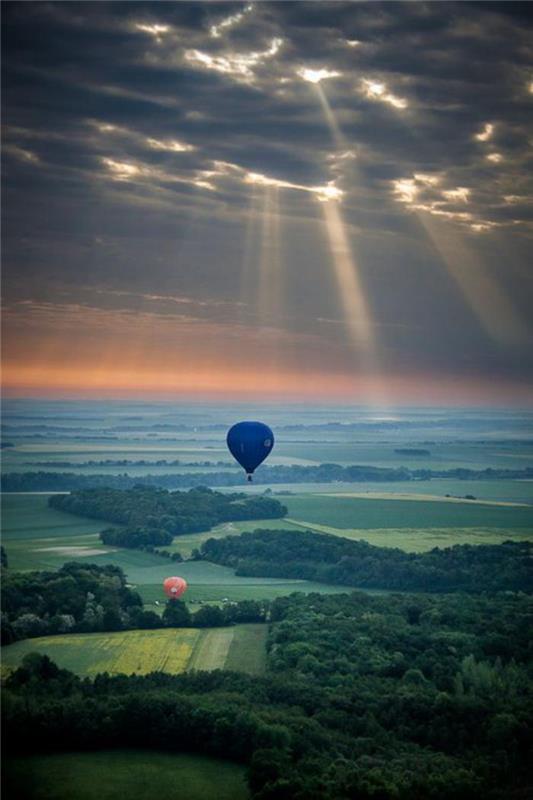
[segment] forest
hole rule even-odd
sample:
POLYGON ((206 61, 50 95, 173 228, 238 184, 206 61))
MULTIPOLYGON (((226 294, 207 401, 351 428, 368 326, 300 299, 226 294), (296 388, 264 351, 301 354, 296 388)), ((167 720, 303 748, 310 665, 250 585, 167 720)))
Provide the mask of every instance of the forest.
POLYGON ((113 747, 146 747, 215 755, 246 764, 253 800, 503 800, 526 797, 532 720, 532 704, 527 664, 532 613, 530 598, 504 593, 492 597, 463 595, 378 597, 355 593, 340 595, 295 594, 272 602, 267 675, 261 678, 220 671, 169 675, 157 672, 144 677, 98 675, 94 680, 80 679, 52 663, 46 656, 29 655, 7 681, 4 702, 5 743, 11 753, 25 753, 113 747))
POLYGON ((237 575, 271 577, 295 578, 356 587, 409 591, 438 592, 531 591, 533 587, 531 564, 532 545, 528 542, 505 542, 500 545, 457 545, 442 549, 438 548, 422 553, 408 553, 398 549, 371 545, 364 541, 354 541, 341 537, 304 530, 295 535, 294 531, 260 529, 235 536, 207 540, 201 546, 198 556, 207 560, 234 568, 237 575))
MULTIPOLYGON (((533 468, 515 469, 487 468, 483 469, 457 468, 443 470, 431 469, 410 469, 406 467, 391 468, 366 465, 353 465, 347 466, 327 463, 316 466, 291 465, 261 466, 253 477, 256 484, 360 482, 405 482, 445 478, 463 480, 499 480, 503 479, 528 480, 533 479, 533 468)), ((114 475, 102 474, 87 475, 70 472, 56 472, 38 471, 34 472, 13 472, 2 474, 2 492, 42 491, 51 492, 72 491, 97 488, 131 489, 139 485, 173 489, 193 487, 199 485, 222 487, 243 485, 242 475, 235 471, 196 473, 150 474, 140 476, 130 476, 126 473, 114 475)))
MULTIPOLYGON (((186 492, 168 492, 167 490, 141 486, 129 490, 107 489, 95 489, 74 492, 68 495, 52 495, 48 502, 51 508, 91 518, 100 519, 137 528, 155 529, 165 531, 172 537, 182 534, 207 530, 222 522, 242 520, 281 518, 287 514, 287 508, 273 498, 262 496, 250 496, 240 493, 231 494, 216 492, 206 487, 199 486, 186 492)), ((169 540, 161 543, 168 544, 169 540)))
POLYGON ((193 615, 183 601, 168 601, 161 616, 153 611, 144 609, 139 594, 127 587, 123 571, 115 565, 100 566, 70 562, 56 572, 12 572, 7 569, 2 570, 2 644, 9 644, 17 640, 55 634, 177 627, 217 627, 246 622, 265 622, 269 611, 269 603, 247 600, 228 604, 222 608, 205 604, 193 615))

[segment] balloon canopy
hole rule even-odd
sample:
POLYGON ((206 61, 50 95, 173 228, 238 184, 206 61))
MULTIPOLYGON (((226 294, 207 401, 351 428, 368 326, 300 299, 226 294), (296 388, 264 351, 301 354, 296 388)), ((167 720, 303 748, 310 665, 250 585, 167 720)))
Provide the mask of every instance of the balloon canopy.
POLYGON ((274 436, 272 430, 264 423, 253 421, 243 421, 232 426, 227 435, 227 445, 231 453, 236 460, 245 470, 248 475, 248 480, 251 481, 253 472, 265 459, 271 451, 274 445, 274 436))
POLYGON ((187 588, 187 583, 183 578, 175 576, 165 578, 163 584, 163 588, 166 595, 171 599, 177 599, 183 595, 187 588))

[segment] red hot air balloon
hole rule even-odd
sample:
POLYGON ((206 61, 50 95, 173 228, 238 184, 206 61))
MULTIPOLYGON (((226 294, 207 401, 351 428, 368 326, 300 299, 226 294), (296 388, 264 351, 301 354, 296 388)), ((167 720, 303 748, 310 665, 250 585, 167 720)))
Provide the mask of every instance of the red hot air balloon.
POLYGON ((181 597, 187 589, 187 583, 183 578, 174 576, 165 579, 163 583, 163 588, 165 593, 169 599, 175 600, 181 597))

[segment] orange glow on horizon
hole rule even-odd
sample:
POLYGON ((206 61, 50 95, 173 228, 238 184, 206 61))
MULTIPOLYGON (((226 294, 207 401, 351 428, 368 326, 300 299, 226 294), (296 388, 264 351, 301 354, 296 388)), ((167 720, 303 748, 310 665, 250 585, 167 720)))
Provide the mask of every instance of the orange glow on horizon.
MULTIPOLYGON (((339 402, 370 403, 384 382, 381 375, 350 375, 337 373, 258 371, 252 369, 237 371, 203 369, 162 372, 158 370, 125 368, 104 369, 97 367, 26 366, 7 364, 4 370, 4 397, 19 397, 127 399, 141 398, 186 400, 201 399, 225 402, 244 400, 255 402, 339 402)), ((526 404, 533 402, 533 386, 513 381, 503 382, 497 387, 488 379, 422 374, 403 375, 388 375, 387 388, 391 402, 401 405, 413 402, 430 405, 447 404, 455 405, 468 404, 495 405, 499 403, 526 404)))

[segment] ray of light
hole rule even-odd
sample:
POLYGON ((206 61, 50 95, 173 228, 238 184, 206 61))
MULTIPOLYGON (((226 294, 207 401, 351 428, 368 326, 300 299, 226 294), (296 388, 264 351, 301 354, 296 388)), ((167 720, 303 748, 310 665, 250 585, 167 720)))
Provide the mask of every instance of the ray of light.
POLYGON ((335 201, 330 201, 321 204, 330 250, 341 301, 343 305, 347 326, 350 332, 352 341, 358 352, 368 349, 373 344, 372 328, 370 322, 370 316, 355 261, 347 237, 345 228, 338 205, 335 201))
POLYGON ((312 84, 319 99, 324 115, 333 137, 336 147, 340 150, 346 147, 346 141, 340 129, 334 114, 323 87, 320 82, 317 82, 312 84))
POLYGON ((368 305, 360 277, 360 270, 351 248, 337 201, 332 200, 321 203, 321 205, 337 286, 351 345, 357 358, 358 371, 365 376, 367 397, 368 402, 383 407, 387 407, 387 398, 379 360, 377 343, 368 305))
MULTIPOLYGON (((398 200, 412 209, 426 234, 428 240, 437 252, 447 272, 458 288, 465 302, 487 335, 495 342, 502 346, 524 346, 529 336, 528 324, 514 305, 496 277, 490 273, 480 256, 469 242, 468 232, 482 233, 495 228, 498 223, 478 217, 474 211, 447 210, 445 202, 469 204, 471 193, 469 187, 457 187, 448 190, 440 189, 440 199, 422 200, 418 196, 428 187, 439 189, 443 176, 420 173, 414 173, 412 178, 393 182, 394 192, 398 200)), ((488 122, 478 140, 485 141, 492 136, 494 126, 488 122)), ((503 157, 495 153, 485 157, 495 162, 503 157)))
MULTIPOLYGON (((360 268, 352 252, 336 196, 321 197, 321 206, 338 293, 352 349, 356 355, 359 371, 366 376, 367 401, 375 405, 386 407, 387 401, 378 353, 378 349, 368 304, 360 276, 360 268)), ((336 148, 341 158, 354 155, 348 148, 348 143, 339 126, 320 79, 314 80, 302 76, 311 83, 317 95, 336 148)))
POLYGON ((279 241, 279 188, 274 186, 267 186, 264 190, 264 198, 259 266, 258 312, 260 324, 266 327, 279 319, 282 290, 281 284, 282 274, 279 241))
POLYGON ((243 254, 241 266, 240 285, 240 298, 242 305, 242 315, 248 315, 254 299, 254 283, 255 273, 254 266, 257 260, 257 251, 259 239, 259 234, 260 194, 257 186, 252 184, 248 212, 246 218, 244 234, 243 254))
POLYGON ((418 211, 418 217, 430 240, 440 256, 449 274, 461 291, 465 300, 485 331, 494 341, 506 346, 524 344, 529 334, 528 327, 494 277, 490 274, 478 253, 470 246, 464 234, 456 231, 452 237, 448 225, 428 214, 418 211))

